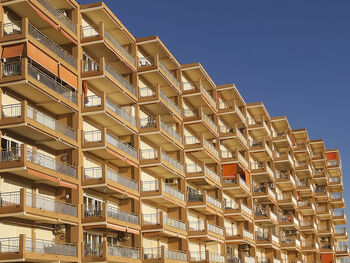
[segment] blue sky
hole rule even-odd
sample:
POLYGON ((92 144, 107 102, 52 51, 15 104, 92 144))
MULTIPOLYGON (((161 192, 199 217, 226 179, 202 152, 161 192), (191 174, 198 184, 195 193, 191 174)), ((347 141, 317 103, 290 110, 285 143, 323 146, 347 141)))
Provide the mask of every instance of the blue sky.
MULTIPOLYGON (((246 102, 263 101, 271 116, 287 115, 292 128, 307 128, 311 139, 324 138, 327 148, 339 148, 342 155, 345 202, 350 203, 350 163, 350 132, 349 88, 350 84, 350 1, 346 0, 263 0, 224 0, 218 1, 210 0, 184 0, 170 1, 158 0, 146 1, 142 0, 124 1, 109 0, 105 2, 135 37, 158 35, 181 64, 196 62, 201 62, 216 84, 235 83, 246 102)), ((81 4, 94 1, 80 0, 81 4)), ((350 214, 347 208, 348 219, 350 214)))

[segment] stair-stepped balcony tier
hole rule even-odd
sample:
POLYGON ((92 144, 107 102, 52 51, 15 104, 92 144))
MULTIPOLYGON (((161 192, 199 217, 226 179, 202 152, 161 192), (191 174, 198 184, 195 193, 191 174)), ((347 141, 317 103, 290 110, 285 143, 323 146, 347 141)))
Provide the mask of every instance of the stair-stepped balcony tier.
POLYGON ((121 107, 106 97, 105 92, 100 96, 94 95, 86 97, 88 103, 84 103, 82 109, 82 116, 90 120, 94 123, 102 127, 110 127, 109 129, 114 133, 121 136, 124 135, 137 134, 137 127, 136 118, 121 107))
POLYGON ((317 241, 311 240, 303 240, 301 245, 301 248, 303 253, 308 252, 319 252, 319 245, 317 241))
POLYGON ((306 234, 317 234, 318 232, 318 228, 314 220, 307 220, 303 221, 300 221, 300 231, 306 234))
POLYGON ((255 243, 254 235, 251 231, 241 228, 226 227, 225 230, 225 239, 227 244, 234 245, 247 244, 254 245, 255 243))
POLYGON ((330 199, 332 204, 334 208, 343 208, 345 206, 345 202, 343 196, 344 195, 340 192, 334 192, 330 194, 330 199))
POLYGON ((289 166, 289 167, 293 167, 294 165, 294 158, 293 160, 291 152, 285 151, 281 152, 275 151, 274 154, 274 161, 277 165, 278 164, 284 165, 285 164, 289 166))
POLYGON ((249 141, 249 145, 250 153, 256 158, 270 158, 272 161, 273 159, 273 153, 270 146, 269 145, 265 139, 258 139, 256 140, 251 140, 249 141))
POLYGON ((297 142, 293 143, 293 152, 296 153, 302 153, 306 155, 306 156, 310 156, 311 158, 311 152, 309 144, 306 142, 297 142))
POLYGON ((278 219, 276 213, 274 212, 269 208, 265 209, 261 209, 260 207, 256 207, 254 213, 254 221, 257 223, 271 223, 277 225, 278 223, 278 219))
POLYGON ((216 122, 212 120, 209 116, 210 112, 208 112, 202 107, 198 107, 200 108, 192 109, 184 109, 184 124, 186 127, 190 127, 196 134, 205 134, 209 138, 218 137, 218 128, 216 122))
POLYGON ((218 148, 208 141, 203 135, 198 137, 191 135, 184 135, 184 140, 185 152, 191 153, 196 159, 203 161, 206 163, 219 163, 220 161, 220 157, 218 148))
POLYGON ((186 222, 179 219, 174 218, 170 216, 164 212, 158 212, 160 213, 148 214, 142 214, 142 232, 143 236, 154 237, 156 236, 161 237, 175 238, 174 237, 185 239, 187 238, 187 231, 188 231, 186 222))
POLYGON ((335 250, 335 248, 333 244, 331 243, 333 242, 328 241, 324 241, 320 240, 319 243, 320 252, 321 254, 324 253, 333 253, 335 250))
POLYGON ((83 168, 83 172, 82 189, 92 189, 99 192, 120 198, 132 198, 138 200, 140 195, 139 192, 139 183, 136 181, 126 176, 121 175, 115 170, 110 168, 105 165, 100 166, 86 168, 83 168))
POLYGON ((181 90, 180 83, 177 78, 165 65, 160 59, 157 54, 156 56, 140 57, 138 59, 138 75, 145 79, 149 83, 153 86, 159 85, 163 87, 168 86, 168 92, 175 92, 181 95, 181 90))
POLYGON ((243 149, 247 150, 248 148, 248 141, 245 134, 237 127, 237 123, 229 126, 225 125, 220 125, 219 127, 219 131, 220 139, 225 140, 225 145, 229 146, 230 148, 234 148, 236 147, 243 150, 243 149))
POLYGON ((313 171, 313 176, 312 174, 313 179, 318 181, 321 182, 327 182, 328 180, 328 176, 329 178, 327 170, 324 168, 315 168, 313 171))
POLYGON ((142 261, 141 250, 138 248, 121 246, 109 244, 107 241, 103 241, 103 244, 98 244, 90 243, 82 244, 82 249, 83 253, 82 260, 84 262, 95 262, 102 261, 114 263, 119 263, 123 262, 128 263, 141 263, 142 261))
MULTIPOLYGON (((60 9, 78 9, 78 4, 73 3, 69 1, 65 0, 57 2, 56 1, 54 6, 50 1, 46 0, 34 0, 30 1, 3 1, 2 5, 7 7, 14 13, 20 17, 27 17, 36 27, 41 28, 45 30, 49 37, 58 39, 66 44, 72 42, 76 44, 77 34, 77 26, 68 16, 63 13, 60 9), (57 30, 60 30, 63 34, 58 34, 57 30)), ((74 15, 75 10, 71 11, 74 15)))
POLYGON ((318 201, 328 201, 331 197, 328 186, 324 185, 323 186, 319 186, 315 185, 314 192, 315 199, 316 197, 318 201))
POLYGON ((336 208, 332 210, 332 221, 336 223, 337 224, 345 224, 347 223, 347 219, 345 214, 344 209, 336 208))
POLYGON ((76 188, 77 180, 77 171, 76 167, 63 162, 60 162, 55 159, 38 152, 32 150, 25 144, 20 145, 22 146, 1 150, 0 171, 2 173, 9 173, 32 180, 38 183, 43 183, 55 186, 67 186, 72 188, 76 188))
POLYGON ((78 225, 77 207, 72 204, 63 202, 37 194, 31 192, 23 188, 19 191, 11 192, 2 192, 0 195, 1 202, 0 203, 0 217, 9 219, 10 218, 14 218, 22 220, 28 220, 35 222, 54 224, 61 224, 63 223, 73 225, 78 225))
POLYGON ((260 179, 261 180, 270 181, 274 181, 275 175, 274 169, 273 168, 269 162, 265 161, 263 162, 252 162, 250 163, 251 173, 253 177, 256 177, 260 179))
POLYGON ((253 217, 253 213, 252 209, 245 204, 244 204, 242 200, 238 200, 236 201, 232 200, 231 202, 225 202, 224 209, 224 216, 227 217, 232 218, 238 221, 245 221, 252 222, 253 217))
POLYGON ((183 97, 190 101, 190 102, 195 108, 204 107, 210 109, 210 111, 216 113, 217 111, 217 104, 216 102, 208 90, 205 89, 203 85, 199 82, 194 83, 184 82, 183 83, 183 94, 182 92, 183 97))
POLYGON ((136 234, 140 234, 140 218, 139 214, 124 211, 114 206, 105 202, 100 205, 88 205, 90 206, 83 205, 82 214, 82 226, 87 228, 115 230, 136 234))
POLYGON ((82 131, 83 142, 82 147, 84 152, 88 152, 93 154, 101 158, 101 159, 108 160, 112 163, 120 167, 133 166, 138 168, 138 156, 137 152, 133 147, 131 143, 126 143, 120 140, 115 136, 103 129, 103 130, 82 131))
POLYGON ((240 174, 236 174, 229 177, 226 177, 228 176, 222 178, 222 186, 225 191, 235 196, 240 197, 249 196, 251 193, 251 187, 250 182, 248 182, 242 178, 240 174))
MULTIPOLYGON (((77 65, 76 58, 74 57, 61 47, 57 44, 40 30, 30 23, 27 17, 23 17, 20 21, 1 23, 0 25, 3 29, 0 37, 0 41, 3 42, 9 41, 10 43, 14 41, 24 40, 28 40, 38 46, 47 53, 65 66, 69 68, 73 71, 76 71, 77 65)), ((54 38, 56 40, 57 33, 54 38)), ((47 28, 44 30, 47 31, 47 28)))
POLYGON ((233 120, 235 122, 240 122, 244 124, 246 124, 246 117, 242 110, 238 107, 234 100, 229 100, 231 101, 220 101, 218 104, 218 113, 221 119, 222 118, 227 124, 232 124, 233 120), (234 118, 231 117, 234 116, 234 118))
POLYGON ((89 25, 81 27, 81 46, 90 54, 94 55, 94 57, 105 57, 107 62, 111 63, 116 61, 120 61, 120 70, 127 72, 128 71, 135 72, 136 70, 135 59, 131 53, 125 48, 123 46, 117 38, 116 34, 114 34, 115 30, 111 30, 107 29, 105 23, 101 22, 96 25, 89 25))
POLYGON ((272 134, 272 139, 275 144, 280 146, 285 147, 292 148, 292 141, 290 135, 288 131, 273 131, 272 134))
POLYGON ((111 98, 116 104, 121 105, 127 105, 135 103, 137 100, 137 90, 134 85, 127 80, 118 70, 114 68, 111 64, 107 63, 104 57, 100 57, 99 61, 94 61, 93 59, 89 58, 82 62, 82 69, 81 78, 83 81, 87 81, 87 86, 92 88, 98 92, 105 93, 107 97, 111 98))
POLYGON ((189 252, 185 251, 176 250, 172 250, 168 249, 163 246, 162 247, 144 248, 143 249, 143 262, 148 263, 161 263, 188 262, 189 258, 189 252))
POLYGON ((301 249, 301 243, 299 239, 293 238, 282 238, 281 236, 280 241, 280 245, 281 249, 283 249, 289 251, 300 251, 301 249))
POLYGON ((44 113, 28 105, 26 100, 21 102, 22 103, 5 105, 1 106, 2 114, 0 124, 2 128, 22 137, 46 146, 55 150, 64 150, 78 147, 76 130, 68 126, 44 113))
POLYGON ((348 235, 346 227, 347 226, 337 225, 335 226, 334 227, 334 237, 338 239, 348 239, 348 235))
POLYGON ((335 255, 338 256, 342 256, 346 257, 349 256, 350 251, 349 250, 348 245, 344 244, 345 245, 336 245, 335 248, 335 255))
POLYGON ((327 236, 331 236, 333 235, 333 231, 331 226, 328 225, 330 224, 321 224, 323 225, 318 225, 317 227, 318 235, 327 236))
POLYGON ((328 180, 328 184, 331 189, 338 189, 342 191, 343 191, 343 187, 342 176, 338 175, 334 176, 329 176, 328 180))
POLYGON ((77 105, 77 91, 73 88, 69 88, 51 77, 34 65, 29 63, 27 58, 22 58, 21 60, 10 62, 3 62, 1 65, 1 70, 0 87, 6 87, 6 89, 13 91, 31 101, 36 105, 38 105, 51 112, 58 115, 71 113, 78 110, 77 105))
POLYGON ((331 219, 332 217, 332 212, 329 205, 326 203, 317 203, 316 208, 316 214, 318 218, 323 219, 331 219))
POLYGON ((220 255, 215 253, 210 252, 207 250, 205 251, 190 251, 189 253, 190 257, 189 262, 192 263, 215 263, 225 263, 225 256, 220 255))
POLYGON ((188 192, 187 197, 187 208, 195 210, 202 213, 206 215, 217 215, 222 216, 223 214, 223 208, 222 201, 219 200, 206 193, 206 191, 201 192, 203 193, 199 192, 196 193, 188 192))
POLYGON ((155 148, 147 149, 140 149, 140 167, 147 172, 147 171, 159 177, 167 179, 168 178, 172 178, 176 177, 184 178, 184 165, 159 147, 155 148))
POLYGON ((305 198, 301 198, 298 202, 298 209, 301 214, 306 215, 314 215, 316 212, 315 199, 311 197, 307 197, 305 198))
POLYGON ((279 214, 278 219, 280 229, 281 228, 290 228, 292 227, 296 229, 299 229, 300 224, 298 219, 293 215, 289 214, 279 214))
POLYGON ((288 170, 276 170, 275 173, 275 182, 279 187, 282 190, 291 190, 295 189, 296 185, 295 175, 294 171, 288 170))
POLYGON ((296 209, 298 208, 298 204, 296 199, 292 193, 287 191, 285 192, 281 192, 277 194, 277 202, 280 207, 286 209, 296 209))
POLYGON ((76 244, 69 243, 57 242, 50 240, 36 239, 28 237, 22 234, 17 237, 11 237, 1 238, 0 241, 1 246, 0 257, 4 262, 21 262, 25 261, 32 262, 43 262, 43 260, 50 262, 54 262, 58 260, 58 259, 62 262, 78 262, 78 252, 76 244))
POLYGON ((241 152, 236 149, 235 150, 227 149, 222 149, 220 150, 221 158, 221 164, 229 164, 236 163, 240 165, 242 167, 247 170, 251 169, 250 168, 248 161, 247 161, 245 156, 241 152))
POLYGON ((297 160, 293 163, 295 163, 295 168, 296 172, 300 172, 309 173, 307 174, 311 175, 313 174, 313 170, 309 161, 310 160, 300 160, 302 161, 297 160))
POLYGON ((253 117, 249 117, 247 118, 248 126, 249 131, 250 131, 260 136, 267 136, 271 137, 271 131, 266 122, 268 122, 268 119, 262 116, 257 116, 253 117))
POLYGON ((141 200, 148 200, 154 203, 154 204, 161 205, 168 208, 177 207, 181 207, 185 208, 186 205, 185 194, 181 191, 170 185, 163 182, 159 179, 151 181, 141 181, 141 200))
POLYGON ((186 180, 198 186, 200 186, 206 188, 206 189, 213 188, 221 187, 221 180, 219 175, 214 171, 208 167, 207 167, 203 161, 199 164, 196 163, 186 164, 186 180))
MULTIPOLYGON (((182 120, 182 111, 180 106, 178 105, 169 97, 170 95, 166 93, 166 89, 162 87, 161 89, 159 85, 154 88, 145 87, 139 88, 139 105, 146 109, 149 112, 159 115, 166 115, 170 113, 175 117, 180 120, 182 120)), ((178 96, 178 94, 171 94, 175 96, 178 96)))
POLYGON ((139 133, 141 137, 144 137, 155 145, 162 145, 162 148, 166 151, 173 151, 183 149, 183 136, 177 131, 168 124, 161 119, 159 114, 155 119, 149 116, 145 118, 141 118, 139 122, 139 133))
POLYGON ((297 179, 296 177, 296 190, 299 192, 301 192, 301 194, 306 195, 308 196, 313 195, 314 191, 315 191, 314 186, 311 180, 312 179, 306 178, 308 179, 297 179))
MULTIPOLYGON (((278 236, 266 231, 264 232, 259 231, 255 231, 255 239, 256 247, 266 248, 270 248, 279 249, 280 245, 280 240, 278 236)), ((282 246, 282 243, 281 244, 282 246)))
POLYGON ((201 240, 206 242, 206 241, 210 242, 214 241, 219 242, 224 242, 225 238, 225 233, 224 228, 208 222, 209 221, 205 220, 203 221, 189 221, 188 224, 188 235, 189 239, 201 240))
POLYGON ((265 200, 274 204, 277 204, 277 200, 275 192, 271 189, 269 187, 267 184, 261 184, 257 186, 254 186, 253 189, 253 197, 261 200, 265 200))

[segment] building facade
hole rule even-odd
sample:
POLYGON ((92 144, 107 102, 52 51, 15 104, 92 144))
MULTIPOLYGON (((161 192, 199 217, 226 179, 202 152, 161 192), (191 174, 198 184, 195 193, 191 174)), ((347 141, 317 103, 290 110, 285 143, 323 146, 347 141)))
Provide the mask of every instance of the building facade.
POLYGON ((344 206, 341 161, 338 149, 326 149, 323 140, 310 140, 306 129, 292 129, 286 117, 271 117, 262 103, 246 103, 234 84, 216 85, 200 63, 181 65, 158 37, 135 38, 103 2, 80 5, 72 0, 1 0, 0 22, 1 62, 0 66, 1 134, 0 187, 0 262, 97 262, 234 263, 341 262, 349 256, 344 206))

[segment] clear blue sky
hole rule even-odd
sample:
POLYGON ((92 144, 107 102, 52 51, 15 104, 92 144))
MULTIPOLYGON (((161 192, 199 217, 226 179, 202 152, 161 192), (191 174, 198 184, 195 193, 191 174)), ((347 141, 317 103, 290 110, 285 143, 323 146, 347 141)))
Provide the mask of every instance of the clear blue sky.
MULTIPOLYGON (((181 64, 196 62, 201 62, 216 84, 235 83, 246 102, 263 101, 271 116, 287 115, 292 128, 307 128, 311 139, 324 138, 327 148, 339 148, 342 157, 344 182, 346 203, 350 206, 350 163, 350 112, 349 108, 350 102, 350 0, 344 0, 230 0, 179 0, 175 1, 157 0, 147 1, 143 0, 123 1, 110 0, 105 2, 135 37, 158 35, 181 64)), ((80 0, 81 4, 92 2, 88 0, 80 0)), ((348 218, 350 222, 350 209, 347 209, 348 218)))

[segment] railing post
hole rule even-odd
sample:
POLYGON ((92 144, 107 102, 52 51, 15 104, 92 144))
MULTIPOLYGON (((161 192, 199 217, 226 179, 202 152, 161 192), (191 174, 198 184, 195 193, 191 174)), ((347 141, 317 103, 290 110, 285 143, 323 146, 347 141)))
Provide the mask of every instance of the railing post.
POLYGON ((103 128, 101 131, 101 141, 102 145, 106 145, 106 142, 107 132, 106 128, 103 128))
POLYGON ((26 239, 26 235, 24 234, 20 234, 19 237, 19 254, 23 256, 22 257, 23 259, 26 251, 26 245, 25 247, 26 239))
POLYGON ((106 164, 102 164, 102 181, 106 182, 107 178, 108 180, 107 174, 108 168, 106 164))
POLYGON ((164 262, 165 256, 165 247, 163 246, 161 246, 160 253, 160 255, 158 255, 160 259, 162 259, 164 262))
POLYGON ((29 23, 29 21, 27 17, 23 17, 21 23, 22 23, 21 27, 22 33, 21 33, 24 38, 28 39, 29 23))
POLYGON ((99 22, 98 27, 98 32, 101 38, 103 39, 104 38, 104 34, 105 30, 104 23, 103 22, 99 22))
POLYGON ((103 202, 102 205, 102 215, 105 220, 107 219, 107 202, 103 202))
MULTIPOLYGON (((23 102, 22 100, 21 107, 21 117, 22 121, 25 121, 27 117, 27 111, 28 103, 25 99, 23 102)), ((34 116, 33 117, 34 119, 34 116)))
POLYGON ((163 226, 164 222, 163 218, 164 220, 164 212, 162 211, 157 214, 158 219, 157 217, 157 223, 162 226, 163 226))
POLYGON ((25 77, 27 80, 28 76, 28 59, 26 58, 22 58, 21 63, 21 75, 25 77))
POLYGON ((108 256, 109 256, 108 252, 108 248, 107 237, 105 237, 103 238, 102 249, 102 257, 107 261, 108 256))
POLYGON ((158 59, 159 61, 158 53, 154 56, 154 60, 153 63, 155 67, 158 67, 158 59))
POLYGON ((104 91, 101 95, 101 108, 105 110, 107 105, 107 99, 106 101, 107 97, 105 92, 104 91))
POLYGON ((20 152, 21 150, 20 155, 20 162, 24 164, 24 166, 26 166, 27 158, 27 146, 26 144, 22 144, 21 147, 20 152))
POLYGON ((206 250, 205 253, 205 262, 208 263, 209 263, 210 259, 209 250, 206 250))
POLYGON ((21 210, 23 210, 24 211, 26 207, 26 190, 25 188, 21 188, 20 191, 20 206, 21 210))

